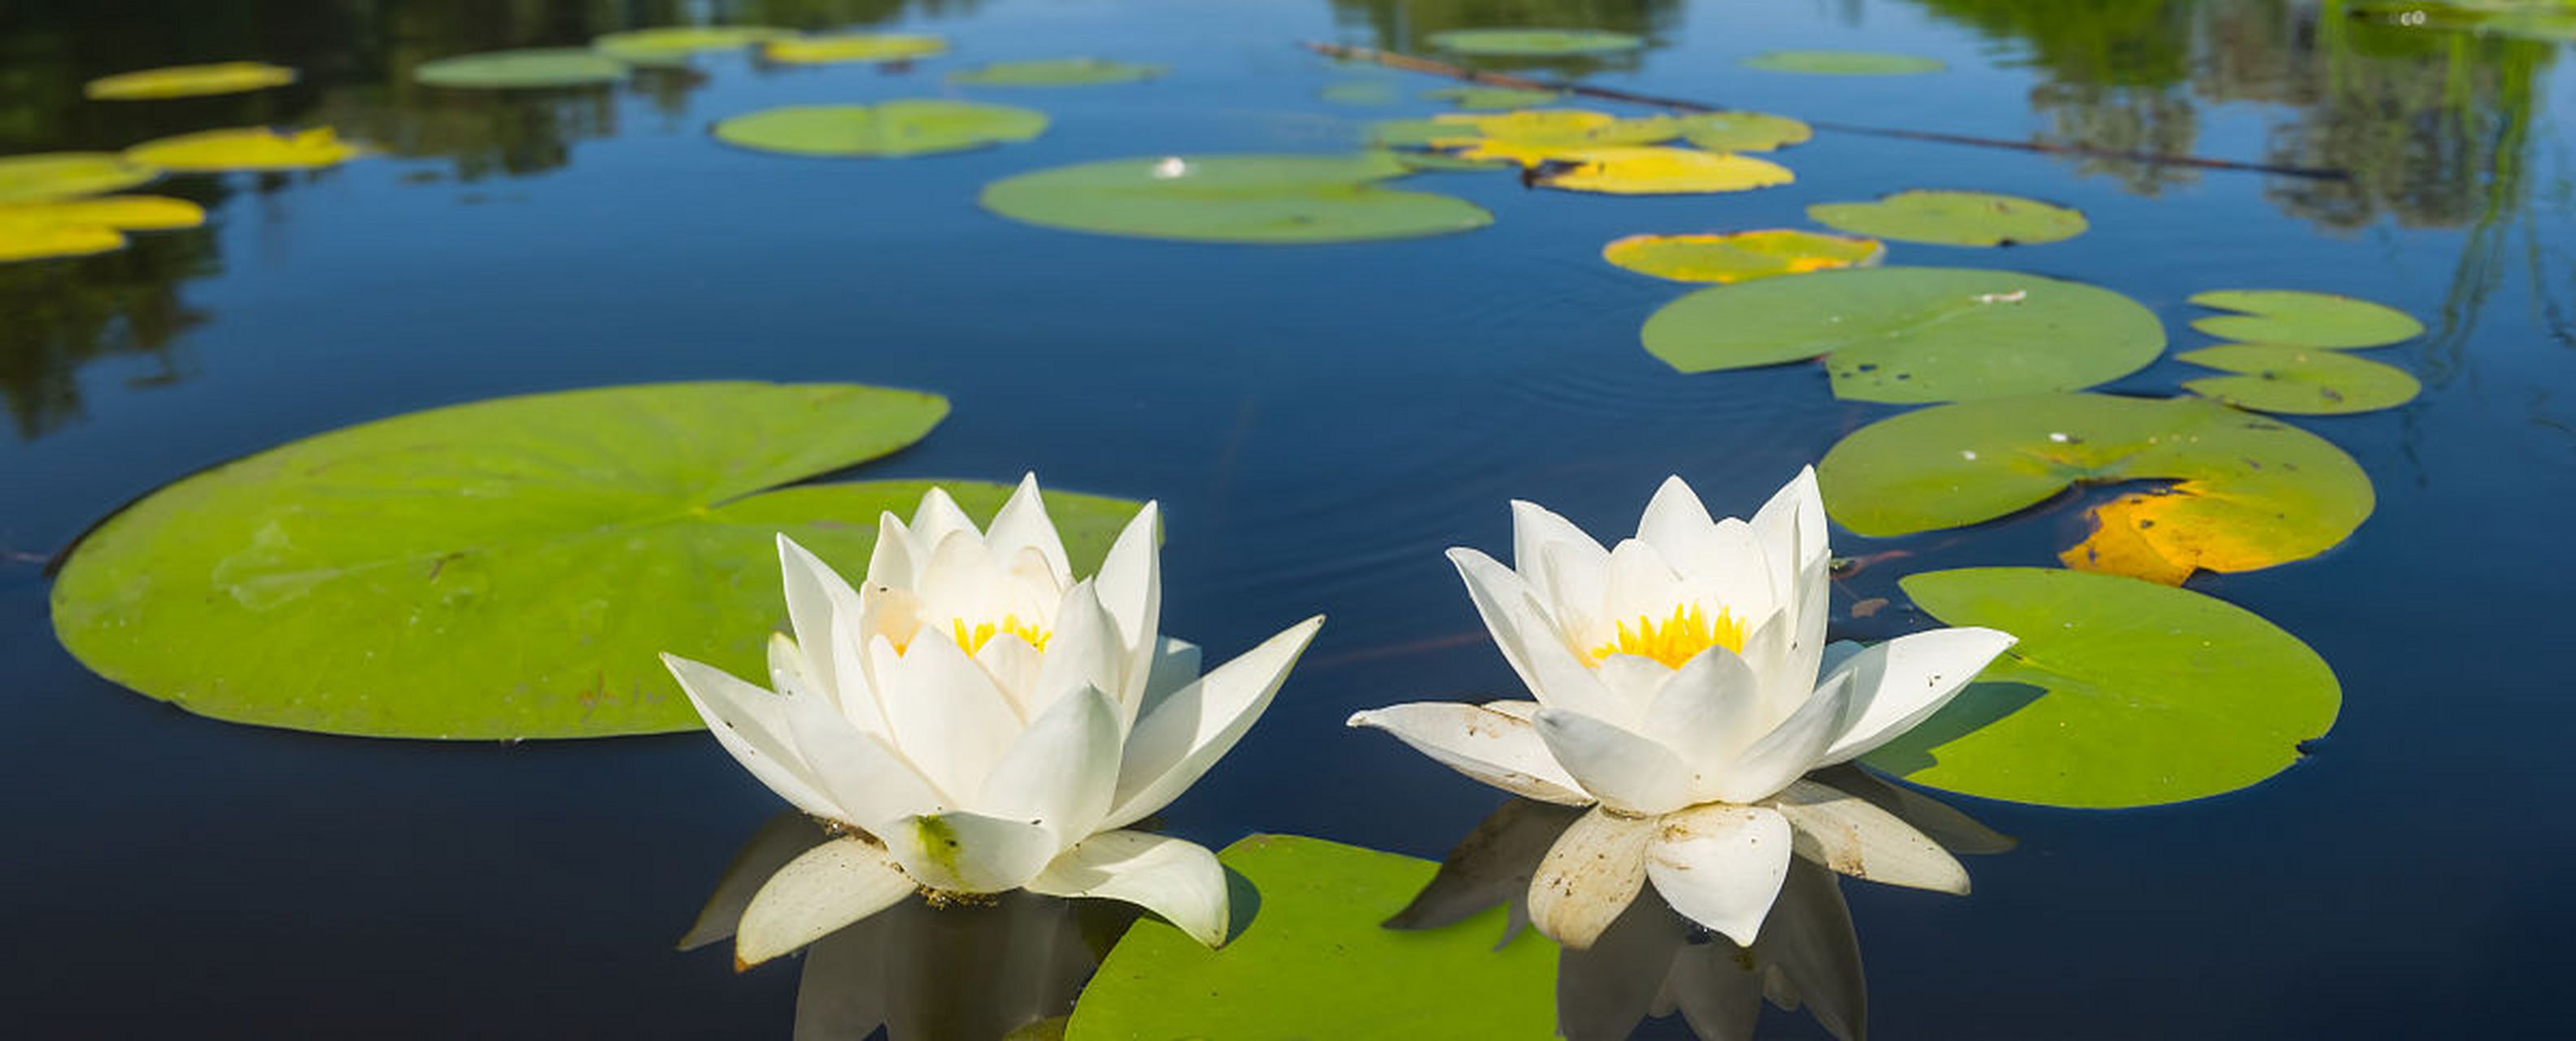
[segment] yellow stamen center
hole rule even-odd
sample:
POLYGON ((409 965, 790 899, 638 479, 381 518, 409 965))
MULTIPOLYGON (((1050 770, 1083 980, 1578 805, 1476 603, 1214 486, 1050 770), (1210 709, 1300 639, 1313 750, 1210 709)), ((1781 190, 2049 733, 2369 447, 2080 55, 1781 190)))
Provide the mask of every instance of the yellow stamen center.
POLYGON ((1649 658, 1669 668, 1679 668, 1710 646, 1722 646, 1740 655, 1748 637, 1745 623, 1722 608, 1710 619, 1696 603, 1676 607, 1670 617, 1659 621, 1650 616, 1639 616, 1634 623, 1619 622, 1615 639, 1589 651, 1588 663, 1596 667, 1613 655, 1626 654, 1649 658))
POLYGON ((1015 614, 1006 614, 999 622, 985 621, 971 626, 963 619, 953 619, 951 625, 955 644, 971 656, 977 653, 995 636, 1006 633, 1019 637, 1038 650, 1043 651, 1051 635, 1048 631, 1034 624, 1021 621, 1015 614))

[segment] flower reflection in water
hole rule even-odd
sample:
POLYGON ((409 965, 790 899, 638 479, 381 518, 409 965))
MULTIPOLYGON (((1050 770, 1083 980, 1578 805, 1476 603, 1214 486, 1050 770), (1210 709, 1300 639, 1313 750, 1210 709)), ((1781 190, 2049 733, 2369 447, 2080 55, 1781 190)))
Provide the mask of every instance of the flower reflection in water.
MULTIPOLYGON (((1803 857, 1794 859, 1771 913, 1750 945, 1741 945, 1689 921, 1648 888, 1586 949, 1566 949, 1560 955, 1557 984, 1560 1034, 1575 1041, 1626 1038, 1648 1018, 1680 1014, 1696 1036, 1711 1041, 1751 1038, 1765 1001, 1788 1011, 1803 1008, 1838 1039, 1853 1041, 1866 1035, 1866 996, 1857 936, 1833 870, 1803 857)), ((1549 850, 1586 810, 1516 798, 1491 814, 1453 849, 1429 885, 1385 924, 1395 929, 1432 929, 1453 925, 1498 904, 1508 907, 1510 924, 1499 941, 1506 942, 1529 923, 1527 894, 1549 850)), ((1993 854, 2011 849, 2013 840, 1932 799, 1848 766, 1817 771, 1810 780, 1850 794, 1904 821, 1955 854, 1993 854)))
MULTIPOLYGON (((1018 891, 995 895, 989 902, 938 908, 917 897, 828 935, 810 946, 803 957, 793 1035, 801 1041, 868 1038, 882 1027, 888 1040, 983 1041, 1061 1036, 1063 1019, 1108 948, 1138 914, 1133 906, 1113 901, 1071 900, 1018 891)), ((772 818, 740 851, 679 946, 686 951, 728 940, 753 894, 781 867, 832 836, 804 815, 789 811, 772 818)))

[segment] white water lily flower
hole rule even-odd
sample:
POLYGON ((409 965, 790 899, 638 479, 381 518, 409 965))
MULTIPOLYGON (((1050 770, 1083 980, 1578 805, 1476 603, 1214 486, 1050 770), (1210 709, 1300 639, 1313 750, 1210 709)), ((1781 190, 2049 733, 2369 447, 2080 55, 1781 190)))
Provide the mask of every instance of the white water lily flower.
POLYGON ((665 661, 718 740, 759 780, 803 811, 856 832, 815 848, 780 869, 749 903, 737 936, 737 959, 749 965, 792 950, 921 890, 938 898, 1025 889, 1055 896, 1113 898, 1146 907, 1213 947, 1228 934, 1223 868, 1205 847, 1125 827, 1167 805, 1209 769, 1260 716, 1322 621, 1310 618, 1201 677, 1197 647, 1160 637, 1156 506, 1149 502, 1117 537, 1096 577, 1076 581, 1032 475, 981 532, 944 490, 929 491, 908 525, 886 513, 863 584, 857 589, 790 539, 779 540, 792 636, 772 636, 769 691, 704 664, 666 655, 665 661))
POLYGON ((1355 714, 1350 725, 1377 727, 1469 777, 1532 799, 1594 808, 1560 837, 1530 890, 1532 923, 1570 948, 1587 948, 1649 880, 1675 909, 1742 944, 1752 943, 1796 853, 1847 874, 1902 885, 1965 893, 1966 871, 1934 842, 1870 803, 1799 778, 1814 768, 1850 761, 1902 734, 1945 704, 2014 638, 1987 628, 1951 628, 1907 635, 1865 650, 1825 647, 1829 560, 1825 517, 1812 470, 1804 470, 1750 520, 1714 520, 1681 478, 1668 479, 1646 508, 1636 537, 1606 550, 1562 517, 1527 502, 1514 502, 1514 567, 1463 547, 1450 552, 1489 631, 1537 701, 1405 704, 1355 714))

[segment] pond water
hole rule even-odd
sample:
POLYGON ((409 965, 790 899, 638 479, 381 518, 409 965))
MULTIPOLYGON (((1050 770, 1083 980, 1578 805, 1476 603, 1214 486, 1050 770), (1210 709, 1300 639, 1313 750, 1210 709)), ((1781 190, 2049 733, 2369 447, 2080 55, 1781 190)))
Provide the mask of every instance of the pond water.
MULTIPOLYGON (((1228 656, 1315 612, 1330 622, 1250 739, 1161 817, 1166 830, 1216 849, 1251 832, 1301 833, 1435 860, 1498 804, 1495 794, 1344 718, 1367 706, 1518 692, 1441 551, 1510 548, 1508 499, 1546 502, 1596 534, 1622 531, 1665 474, 1686 475, 1719 513, 1747 514, 1801 466, 1896 406, 1835 399, 1809 365, 1683 376, 1637 346, 1638 324, 1686 288, 1605 265, 1600 246, 1628 234, 1805 226, 1805 206, 1925 186, 2013 193, 2084 210, 2092 230, 2067 242, 1997 250, 1901 245, 1895 263, 2011 268, 2115 288, 2157 312, 2180 349, 2204 345, 2188 295, 2234 285, 2313 289, 2379 300, 2424 319, 2428 334, 2376 355, 2422 380, 2422 397, 2394 410, 2297 420, 2354 456, 2377 487, 2376 513, 2322 557, 2189 583, 2304 638, 2342 681, 2341 718, 2293 769, 2236 793, 2150 809, 2088 811, 1942 796, 2019 845, 1971 860, 1972 897, 1845 883, 1867 970, 1868 1019, 1881 1037, 2455 1037, 2535 1025, 2568 959, 2570 640, 2498 625, 2553 609, 2576 486, 2576 199, 2564 50, 2541 40, 2355 31, 2338 4, 2275 0, 1905 0, 1542 2, 879 0, 397 3, 213 0, 164 6, 16 4, 0 14, 0 154, 106 148, 213 126, 329 124, 385 153, 322 172, 175 177, 152 190, 204 203, 209 224, 91 258, 0 265, 0 672, 16 722, 2 732, 0 924, 20 938, 0 987, 10 1035, 767 1036, 794 1021, 799 972, 672 946, 777 800, 702 734, 530 743, 365 740, 238 725, 194 716, 91 675, 53 637, 45 561, 120 504, 221 461, 364 420, 513 393, 668 380, 852 381, 935 391, 954 404, 941 428, 864 476, 1016 479, 1163 504, 1166 631, 1228 656), (1348 150, 1372 120, 1439 112, 1437 77, 1329 63, 1295 45, 1313 39, 1416 52, 1440 29, 1515 24, 1610 28, 1645 36, 1645 49, 1564 67, 1599 85, 1851 124, 2337 169, 2337 181, 1833 132, 1779 154, 1797 183, 1743 194, 1624 197, 1530 190, 1505 173, 1428 173, 1409 182, 1491 210, 1491 228, 1408 241, 1293 247, 1190 244, 1075 234, 1001 220, 975 206, 983 184, 1039 168, 1138 155, 1348 150), (1153 82, 981 96, 1048 112, 1049 131, 1025 144, 900 161, 799 159, 725 147, 708 125, 762 107, 958 94, 939 75, 967 63, 1084 54, 1169 65, 1153 82), (595 91, 471 94, 416 85, 409 71, 428 59, 695 20, 936 33, 952 53, 906 66, 766 67, 734 54, 595 91), (81 101, 84 80, 133 68, 245 58, 298 67, 302 81, 274 91, 135 106, 81 101), (1948 71, 1902 78, 1766 73, 1737 59, 1805 47, 1937 57, 1948 71)), ((1837 582, 1837 630, 1866 640, 1936 624, 1904 606, 1902 573, 1983 565, 2049 566, 2082 528, 2087 493, 1968 530, 1875 540, 1837 531, 1836 551, 1879 561, 1837 582)), ((2201 371, 2168 357, 2103 389, 2161 395, 2201 371)), ((1772 1009, 1762 1036, 1827 1036, 1813 1017, 1772 1009)))

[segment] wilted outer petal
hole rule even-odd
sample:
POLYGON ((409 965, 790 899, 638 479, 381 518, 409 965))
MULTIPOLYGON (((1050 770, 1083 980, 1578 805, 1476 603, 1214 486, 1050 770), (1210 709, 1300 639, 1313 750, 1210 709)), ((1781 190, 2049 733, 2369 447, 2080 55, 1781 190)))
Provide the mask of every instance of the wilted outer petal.
POLYGON ((879 846, 857 837, 845 837, 813 848, 787 864, 762 887, 744 911, 736 938, 736 959, 739 966, 755 965, 788 952, 892 905, 915 891, 915 886, 879 846))
POLYGON ((1792 833, 1788 821, 1777 811, 1761 807, 1706 804, 1660 818, 1646 852, 1645 873, 1660 895, 1685 916, 1742 944, 1751 943, 1781 886, 1792 858, 1792 833))
POLYGON ((1847 728, 1853 691, 1847 677, 1818 689, 1793 715, 1726 764, 1715 782, 1715 797, 1726 802, 1742 804, 1754 802, 1777 792, 1818 764, 1829 743, 1847 728))
POLYGON ((829 797, 796 750, 787 728, 787 697, 760 688, 705 664, 666 654, 661 658, 721 746, 758 780, 802 811, 827 818, 843 819, 846 812, 829 797))
POLYGON ((804 812, 784 811, 771 817, 735 855, 687 933, 675 945, 684 952, 733 936, 750 901, 772 876, 804 852, 830 839, 821 826, 804 812))
POLYGON ((2017 847, 2017 840, 1987 826, 1960 810, 1906 786, 1892 783, 1854 765, 1845 764, 1814 772, 1811 779, 1879 806, 1955 855, 1999 854, 2017 847))
POLYGON ((1210 948, 1223 945, 1229 929, 1229 897, 1223 868, 1213 853, 1188 841, 1136 831, 1111 831, 1095 835, 1067 850, 1027 885, 1034 892, 1065 897, 1093 897, 1119 900, 1151 910, 1210 948))
POLYGON ((1346 725, 1382 729, 1428 756, 1470 778, 1515 794, 1553 804, 1582 805, 1594 801, 1557 763, 1529 721, 1478 705, 1425 701, 1354 713, 1346 725))
POLYGON ((1102 693, 1087 686, 1058 698, 1045 714, 1038 717, 989 774, 973 805, 977 812, 1006 819, 1036 821, 1054 830, 1059 842, 1070 843, 1090 833, 1109 809, 1120 765, 1121 734, 1116 709, 1102 693))
POLYGON ((1471 599, 1501 652, 1535 697, 1548 705, 1609 719, 1619 714, 1617 704, 1593 673, 1566 644, 1557 624, 1534 598, 1529 585, 1519 575, 1473 549, 1451 549, 1448 554, 1467 587, 1471 599))
POLYGON ((1009 562, 1021 549, 1034 549, 1045 562, 1054 585, 1060 588, 1072 582, 1069 559, 1058 532, 1047 512, 1034 473, 1027 473, 986 530, 985 541, 997 557, 1009 562))
POLYGON ((1022 887, 1062 851, 1052 830, 1040 824, 967 812, 952 812, 908 818, 889 826, 883 835, 888 852, 906 873, 923 886, 949 893, 994 893, 1022 887))
POLYGON ((1820 760, 1826 764, 1841 763, 1872 751, 1916 726, 1954 698, 1986 665, 2016 642, 2014 636, 1992 629, 1964 627, 1940 629, 1901 636, 1855 654, 1834 673, 1851 676, 1854 693, 1853 719, 1820 760))
POLYGON ((975 794, 994 765, 1017 738, 1023 726, 1018 715, 985 671, 937 627, 925 627, 898 658, 879 651, 878 676, 885 681, 879 696, 895 746, 936 786, 960 805, 975 794))
POLYGON ((1647 852, 1660 827, 1656 819, 1626 816, 1597 807, 1570 825, 1550 848, 1532 879, 1527 900, 1531 922, 1540 932, 1570 949, 1588 949, 1628 907, 1647 879, 1647 852))
POLYGON ((1789 821, 1794 833, 1793 849, 1800 855, 1842 874, 1888 884, 1960 894, 1969 892, 1970 880, 1964 867, 1937 843, 1886 811, 1862 799, 1816 783, 1796 781, 1768 803, 1789 821))
POLYGON ((1548 707, 1537 714, 1533 725, 1558 763, 1590 794, 1609 807, 1634 815, 1651 815, 1669 812, 1688 805, 1689 767, 1671 751, 1655 741, 1591 717, 1548 707))
POLYGON ((1118 828, 1154 813, 1179 796, 1221 758, 1259 718, 1322 623, 1321 615, 1297 624, 1221 666, 1161 702, 1152 713, 1139 719, 1125 743, 1121 770, 1111 811, 1099 827, 1118 828))

